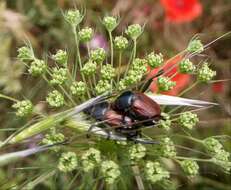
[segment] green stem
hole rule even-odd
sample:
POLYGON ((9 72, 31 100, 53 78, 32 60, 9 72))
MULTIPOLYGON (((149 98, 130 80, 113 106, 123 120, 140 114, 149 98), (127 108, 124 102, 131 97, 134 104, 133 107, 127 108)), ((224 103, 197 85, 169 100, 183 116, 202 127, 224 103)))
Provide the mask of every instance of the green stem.
POLYGON ((202 162, 212 162, 212 160, 210 159, 204 159, 196 158, 188 157, 176 156, 176 159, 183 160, 192 160, 202 162))
POLYGON ((134 44, 133 57, 133 61, 135 59, 136 55, 136 50, 137 46, 136 48, 137 44, 136 40, 137 39, 133 40, 134 44))
POLYGON ((122 60, 122 53, 120 50, 119 55, 119 64, 118 68, 117 81, 117 85, 119 83, 121 71, 121 66, 122 62, 121 64, 122 60))
POLYGON ((188 88, 181 92, 178 96, 181 96, 188 92, 190 90, 198 84, 198 81, 197 81, 194 83, 188 88))
POLYGON ((0 98, 2 98, 16 102, 18 102, 18 100, 14 98, 1 94, 0 93, 0 98))
POLYGON ((111 65, 113 68, 113 59, 114 57, 113 46, 112 33, 109 31, 110 47, 111 55, 111 65))
MULTIPOLYGON (((74 65, 74 69, 73 69, 74 71, 73 76, 74 80, 76 79, 77 67, 78 63, 77 65, 77 59, 78 61, 80 70, 81 72, 82 66, 82 64, 80 55, 79 44, 78 35, 76 31, 76 29, 77 28, 73 27, 72 28, 74 35, 76 45, 77 55, 76 63, 74 65)), ((80 72, 81 74, 81 78, 82 76, 83 82, 85 82, 87 85, 86 81, 86 79, 84 75, 85 74, 83 74, 80 72)), ((89 92, 87 89, 87 94, 89 98, 91 97, 89 92)))

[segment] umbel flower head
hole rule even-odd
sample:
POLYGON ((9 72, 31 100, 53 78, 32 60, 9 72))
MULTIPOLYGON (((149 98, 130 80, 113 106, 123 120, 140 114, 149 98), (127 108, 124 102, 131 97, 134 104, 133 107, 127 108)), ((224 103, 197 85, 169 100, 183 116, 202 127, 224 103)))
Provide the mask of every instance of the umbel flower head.
POLYGON ((148 54, 146 60, 147 58, 147 61, 148 65, 152 68, 156 68, 160 66, 164 63, 163 56, 161 53, 157 54, 156 55, 153 51, 152 53, 148 54))
POLYGON ((47 68, 47 66, 43 60, 35 59, 34 60, 31 64, 28 71, 29 71, 29 73, 33 76, 39 76, 45 73, 47 68))
POLYGON ((73 152, 64 152, 66 153, 62 153, 62 155, 60 157, 58 165, 58 169, 63 172, 68 172, 72 171, 76 169, 78 165, 78 162, 76 154, 73 152))
POLYGON ((181 126, 185 128, 192 129, 196 124, 199 120, 197 116, 198 115, 191 112, 185 112, 181 114, 178 120, 180 125, 181 126))
POLYGON ((34 59, 34 54, 31 48, 26 46, 24 46, 18 49, 18 54, 17 56, 19 60, 23 62, 26 61, 30 61, 34 59))
POLYGON ((64 105, 64 98, 62 94, 56 90, 55 90, 51 92, 50 92, 46 98, 46 100, 51 107, 60 107, 64 105))
POLYGON ((81 160, 83 168, 84 171, 87 172, 95 168, 101 161, 101 155, 100 151, 94 148, 91 148, 88 150, 82 155, 81 160))
POLYGON ((115 17, 109 16, 107 16, 103 18, 103 24, 108 31, 111 32, 116 28, 117 24, 117 19, 115 17))
POLYGON ((198 162, 196 162, 192 160, 183 160, 185 161, 181 161, 180 164, 183 170, 188 176, 192 177, 198 175, 199 167, 197 163, 198 162))
MULTIPOLYGON (((65 137, 62 133, 59 133, 53 132, 49 134, 46 134, 42 141, 42 144, 47 145, 51 145, 56 143, 60 143, 64 141, 65 137)), ((52 148, 55 152, 56 151, 60 150, 60 147, 58 146, 56 146, 52 148)))
POLYGON ((119 169, 119 167, 114 161, 108 160, 107 161, 103 161, 101 164, 101 171, 105 179, 106 183, 111 184, 113 184, 118 177, 119 177, 121 173, 119 169))
POLYGON ((138 24, 131 24, 133 25, 129 25, 125 32, 132 40, 136 40, 142 33, 143 31, 142 27, 138 24))
POLYGON ((216 71, 211 70, 208 65, 208 63, 204 63, 200 69, 199 69, 197 74, 197 78, 199 82, 205 82, 203 83, 209 82, 215 75, 216 77, 216 71))
POLYGON ((96 73, 97 66, 96 62, 95 62, 91 60, 87 61, 89 62, 86 62, 81 70, 81 72, 87 76, 90 76, 96 73))
POLYGON ((97 93, 97 94, 101 94, 108 91, 112 88, 110 81, 106 80, 99 80, 95 88, 95 89, 97 93))
POLYGON ((161 156, 169 158, 175 157, 177 153, 176 154, 176 150, 173 142, 170 138, 166 137, 164 139, 163 137, 160 141, 159 150, 161 156))
POLYGON ((145 166, 145 175, 148 181, 152 182, 150 183, 155 183, 163 180, 164 179, 168 179, 170 176, 169 172, 165 169, 163 168, 159 162, 156 162, 148 161, 145 166))
POLYGON ((102 79, 107 80, 113 79, 113 76, 114 78, 116 74, 115 73, 115 68, 114 68, 109 64, 105 64, 107 65, 103 65, 101 71, 101 75, 102 79))
POLYGON ((67 79, 67 69, 65 68, 57 68, 55 67, 52 71, 52 80, 49 82, 53 85, 60 85, 64 83, 67 79))
POLYGON ((84 82, 80 81, 78 82, 73 82, 70 88, 72 94, 75 95, 79 96, 83 96, 85 95, 87 90, 87 86, 84 82))
POLYGON ((122 36, 116 36, 114 40, 114 44, 116 49, 121 50, 122 50, 126 49, 128 45, 128 41, 127 38, 126 38, 122 36))
POLYGON ((158 89, 161 91, 168 91, 172 89, 176 84, 173 80, 172 82, 169 77, 158 77, 157 82, 158 89))
POLYGON ((12 105, 14 106, 11 106, 17 110, 16 112, 16 115, 20 117, 24 117, 30 115, 32 113, 33 109, 33 105, 30 100, 22 100, 24 101, 19 101, 12 105))
POLYGON ((193 40, 189 42, 189 44, 187 48, 187 51, 191 53, 200 53, 204 51, 204 47, 200 40, 198 39, 193 39, 193 40))
POLYGON ((56 54, 55 54, 51 57, 60 65, 66 66, 67 64, 68 56, 66 51, 60 49, 60 50, 57 51, 56 54))
POLYGON ((75 27, 82 21, 83 17, 80 12, 79 10, 68 10, 64 15, 65 20, 71 25, 74 27, 75 27))
POLYGON ((181 73, 185 73, 192 74, 196 69, 195 65, 188 59, 184 59, 186 60, 182 60, 179 65, 179 70, 181 73))
POLYGON ((139 159, 143 158, 146 154, 146 149, 144 145, 140 144, 136 144, 132 146, 129 148, 129 155, 131 160, 134 161, 139 161, 139 159))
POLYGON ((92 39, 93 35, 93 29, 89 27, 84 27, 86 28, 81 29, 78 34, 79 34, 80 41, 84 42, 88 42, 92 39))
POLYGON ((104 61, 106 57, 106 53, 104 49, 102 48, 98 48, 96 49, 91 51, 90 54, 90 58, 92 61, 97 63, 100 64, 104 61))

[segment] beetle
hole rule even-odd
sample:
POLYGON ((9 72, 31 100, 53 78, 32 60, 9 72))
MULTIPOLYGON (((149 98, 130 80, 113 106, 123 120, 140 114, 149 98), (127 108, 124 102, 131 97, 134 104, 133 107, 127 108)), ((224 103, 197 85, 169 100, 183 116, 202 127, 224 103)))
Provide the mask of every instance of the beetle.
POLYGON ((114 110, 123 115, 125 115, 131 118, 132 120, 139 121, 141 121, 137 123, 141 123, 144 126, 152 125, 159 121, 161 117, 161 110, 159 104, 158 104, 153 100, 143 93, 138 92, 126 91, 121 94, 121 95, 117 97, 112 106, 114 110))

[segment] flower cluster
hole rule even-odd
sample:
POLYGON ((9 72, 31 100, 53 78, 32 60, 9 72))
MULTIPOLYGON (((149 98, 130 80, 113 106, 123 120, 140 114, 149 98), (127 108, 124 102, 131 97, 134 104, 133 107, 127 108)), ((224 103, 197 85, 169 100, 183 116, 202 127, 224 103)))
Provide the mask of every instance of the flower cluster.
POLYGON ((183 170, 188 176, 192 177, 198 175, 199 171, 199 167, 197 163, 198 162, 196 162, 192 160, 183 160, 185 161, 181 161, 180 164, 183 170))
POLYGON ((122 36, 116 36, 114 40, 114 44, 116 49, 121 50, 122 50, 126 49, 128 45, 128 41, 127 38, 126 38, 122 36))
POLYGON ((22 100, 24 101, 19 101, 12 105, 14 106, 11 106, 17 110, 16 112, 16 115, 20 117, 24 117, 30 115, 32 113, 33 109, 33 105, 30 100, 22 100))
POLYGON ((114 76, 115 78, 115 68, 114 68, 109 64, 105 64, 107 65, 103 65, 100 72, 101 72, 101 75, 102 79, 107 80, 109 80, 113 78, 114 76))
POLYGON ((90 60, 88 62, 84 64, 83 69, 82 67, 81 72, 87 76, 90 76, 96 73, 97 64, 94 62, 90 60))
POLYGON ((176 82, 172 81, 171 81, 169 77, 167 77, 161 76, 163 77, 158 77, 157 82, 158 89, 161 91, 168 91, 172 89, 176 84, 176 82))
POLYGON ((131 39, 136 40, 142 33, 143 32, 142 27, 138 24, 131 24, 133 25, 129 25, 125 32, 131 39))
POLYGON ((88 150, 82 155, 81 160, 81 161, 83 168, 84 171, 87 172, 94 169, 101 161, 101 156, 100 151, 94 148, 91 148, 88 150))
POLYGON ((68 172, 72 171, 76 169, 78 165, 78 160, 76 154, 73 152, 64 152, 66 153, 62 153, 60 157, 58 165, 58 169, 63 172, 68 172))
MULTIPOLYGON (((65 136, 61 133, 51 132, 53 133, 47 134, 46 134, 42 141, 42 144, 49 145, 50 145, 63 142, 65 138, 65 136)), ((52 148, 54 151, 57 151, 61 148, 58 146, 56 146, 52 148)))
POLYGON ((60 107, 64 105, 64 98, 62 94, 56 90, 55 90, 51 92, 50 92, 46 98, 46 100, 50 106, 55 107, 60 107))
POLYGON ((180 125, 181 126, 185 128, 191 129, 196 125, 199 120, 197 114, 195 114, 191 112, 185 112, 183 113, 179 116, 178 121, 180 125))
POLYGON ((49 82, 53 85, 62 85, 67 79, 67 69, 65 68, 59 68, 55 67, 54 69, 53 67, 53 71, 51 75, 52 75, 52 80, 49 82))
POLYGON ((182 73, 192 74, 196 69, 195 65, 188 59, 184 59, 186 60, 182 60, 179 65, 179 71, 182 73))
POLYGON ((161 53, 157 54, 156 55, 153 51, 152 53, 148 54, 146 60, 147 58, 147 61, 148 65, 152 68, 156 68, 160 66, 164 63, 163 56, 161 53))
POLYGON ((31 75, 34 76, 39 76, 46 72, 47 66, 43 60, 35 59, 34 60, 30 65, 29 70, 28 70, 31 75))
POLYGON ((78 82, 73 82, 70 88, 72 94, 75 95, 79 96, 83 96, 85 95, 87 90, 87 86, 84 82, 80 81, 78 82))
POLYGON ((140 144, 136 144, 132 146, 129 148, 129 155, 131 160, 133 161, 137 161, 142 158, 146 155, 146 149, 144 145, 140 144))
POLYGON ((187 51, 191 53, 200 53, 204 51, 204 47, 200 40, 199 39, 195 39, 191 41, 190 41, 187 48, 187 51))
POLYGON ((104 161, 101 163, 102 167, 101 165, 101 170, 106 182, 109 184, 110 184, 114 183, 117 178, 119 177, 121 172, 120 171, 118 166, 114 161, 108 160, 109 161, 104 161))
POLYGON ((67 57, 67 52, 63 50, 59 50, 51 57, 59 64, 65 66, 67 65, 68 55, 67 57))
POLYGON ((111 85, 110 81, 106 80, 99 80, 95 88, 95 89, 97 93, 97 94, 101 94, 108 91, 112 89, 112 85, 111 85))
POLYGON ((83 17, 80 12, 79 10, 69 10, 65 13, 64 17, 67 22, 74 27, 75 27, 82 21, 83 17))
POLYGON ((231 169, 231 162, 229 162, 230 153, 225 151, 222 144, 216 139, 212 137, 209 137, 205 139, 204 138, 203 143, 205 147, 209 153, 214 158, 212 158, 215 164, 219 165, 225 169, 226 171, 230 171, 231 169))
POLYGON ((34 59, 34 54, 32 49, 28 47, 25 46, 18 49, 18 54, 17 56, 19 60, 23 62, 26 61, 30 61, 34 59))
POLYGON ((92 39, 93 35, 93 29, 89 27, 84 27, 86 28, 81 29, 78 34, 79 34, 80 41, 84 42, 88 42, 92 39))
POLYGON ((155 183, 161 181, 165 179, 168 179, 170 176, 169 172, 165 169, 163 168, 159 162, 154 162, 148 161, 145 166, 145 173, 147 180, 148 180, 152 183, 155 183))
POLYGON ((176 154, 176 150, 173 142, 170 138, 166 137, 164 139, 163 137, 160 141, 159 149, 158 150, 161 156, 169 158, 175 157, 177 153, 176 154))
POLYGON ((206 82, 205 83, 209 81, 215 76, 216 76, 216 71, 211 70, 208 65, 208 63, 204 63, 200 69, 198 70, 197 77, 198 81, 202 82, 206 82))
POLYGON ((128 73, 125 78, 122 79, 119 84, 119 89, 121 90, 127 87, 136 83, 141 80, 143 76, 146 72, 147 71, 147 67, 146 62, 148 62, 144 59, 136 58, 133 62, 131 68, 128 72, 128 73))
POLYGON ((115 29, 117 25, 117 21, 116 18, 110 16, 106 16, 105 18, 104 16, 103 23, 103 24, 108 31, 111 32, 115 29))
POLYGON ((92 61, 97 63, 100 64, 104 61, 106 57, 106 53, 104 49, 102 48, 98 48, 96 49, 91 51, 90 54, 90 58, 92 61))

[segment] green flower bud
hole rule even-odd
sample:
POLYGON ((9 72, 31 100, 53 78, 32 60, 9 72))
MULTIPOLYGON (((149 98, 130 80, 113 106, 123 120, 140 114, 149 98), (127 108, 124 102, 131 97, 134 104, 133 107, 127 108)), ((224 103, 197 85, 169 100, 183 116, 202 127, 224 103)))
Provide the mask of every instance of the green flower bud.
POLYGON ((34 76, 39 76, 45 73, 47 68, 47 66, 43 60, 35 59, 34 60, 31 64, 29 70, 28 70, 31 75, 34 76))
POLYGON ((87 172, 94 169, 101 161, 101 156, 100 151, 94 148, 91 148, 85 152, 82 156, 81 158, 82 162, 83 169, 86 173, 87 172))
POLYGON ((75 95, 80 96, 84 96, 86 94, 87 88, 86 84, 84 82, 80 81, 78 82, 73 82, 70 88, 72 94, 75 95))
POLYGON ((213 158, 212 159, 213 162, 223 168, 225 171, 230 173, 231 169, 231 162, 229 161, 230 155, 230 153, 225 151, 225 149, 224 151, 223 149, 218 152, 220 153, 215 154, 213 158))
POLYGON ((216 71, 211 70, 208 65, 208 63, 204 63, 200 69, 198 71, 197 76, 197 80, 201 82, 205 82, 205 83, 209 81, 215 76, 216 76, 216 71))
POLYGON ((46 98, 46 100, 50 106, 55 107, 60 107, 64 105, 64 98, 62 94, 56 90, 55 90, 51 92, 50 92, 46 98))
POLYGON ((67 65, 68 56, 66 51, 62 50, 58 50, 55 55, 52 56, 53 59, 59 64, 65 66, 67 65))
MULTIPOLYGON (((65 136, 61 133, 56 133, 54 132, 50 134, 46 134, 42 141, 42 144, 46 145, 50 145, 63 142, 65 140, 65 136)), ((51 148, 53 149, 51 150, 54 150, 56 152, 60 150, 60 146, 55 146, 51 148)))
POLYGON ((185 112, 181 114, 178 120, 178 121, 180 125, 181 126, 185 128, 191 129, 196 125, 199 120, 197 114, 195 114, 191 112, 185 112))
POLYGON ((182 73, 186 73, 190 74, 194 72, 196 69, 195 65, 188 59, 184 59, 186 60, 181 61, 179 65, 179 71, 182 73))
POLYGON ((167 131, 169 131, 171 128, 171 120, 161 120, 163 119, 159 120, 158 127, 167 131))
POLYGON ((100 64, 104 61, 106 57, 106 53, 104 49, 102 48, 98 48, 96 49, 92 51, 91 50, 90 57, 90 58, 92 61, 97 63, 100 64))
POLYGON ((163 56, 161 53, 157 54, 156 54, 153 52, 149 54, 146 59, 147 59, 148 65, 152 68, 156 68, 162 65, 163 65, 164 61, 163 56))
POLYGON ((103 24, 108 31, 111 32, 116 28, 117 24, 117 19, 113 17, 109 16, 107 16, 103 18, 103 24))
POLYGON ((122 36, 117 36, 116 38, 115 36, 114 42, 115 48, 119 50, 123 50, 127 48, 128 44, 128 42, 127 38, 126 38, 122 36))
POLYGON ((81 71, 84 75, 89 76, 94 75, 96 73, 97 65, 96 63, 90 60, 86 63, 85 64, 81 70, 81 71))
POLYGON ((97 94, 101 94, 110 90, 111 90, 112 86, 111 87, 110 81, 106 80, 99 80, 97 85, 96 85, 95 89, 97 93, 97 94))
POLYGON ((170 138, 166 137, 167 138, 163 138, 160 140, 159 151, 160 155, 164 157, 169 158, 175 157, 177 153, 176 154, 176 150, 173 142, 170 138))
POLYGON ((82 29, 81 29, 78 34, 79 34, 80 41, 84 42, 88 42, 92 39, 93 35, 93 31, 92 28, 86 27, 82 29))
POLYGON ((192 177, 198 175, 199 171, 199 167, 196 161, 190 160, 183 160, 185 161, 181 161, 180 164, 183 170, 188 176, 192 177))
POLYGON ((213 155, 219 154, 220 151, 223 150, 223 145, 216 139, 212 137, 209 137, 205 139, 204 138, 203 143, 209 153, 213 155))
POLYGON ((75 27, 82 21, 83 17, 80 12, 79 10, 69 10, 65 13, 64 17, 66 21, 74 27, 75 27))
POLYGON ((142 158, 146 155, 146 149, 144 145, 140 144, 136 144, 132 146, 129 148, 129 155, 131 160, 133 161, 137 161, 142 158))
POLYGON ((106 183, 111 184, 113 184, 115 181, 120 175, 121 174, 118 166, 114 161, 110 161, 111 160, 107 161, 103 161, 101 164, 101 171, 105 179, 106 183))
POLYGON ((53 85, 62 85, 67 79, 67 69, 65 68, 56 68, 56 66, 53 70, 52 75, 52 80, 49 82, 53 85))
POLYGON ((16 51, 18 51, 18 55, 17 56, 19 60, 23 62, 24 61, 30 61, 34 59, 34 54, 32 49, 26 46, 24 46, 20 48, 16 51))
POLYGON ((165 77, 161 76, 163 77, 158 77, 157 81, 157 85, 160 91, 168 91, 172 89, 176 84, 176 82, 172 81, 167 77, 165 77))
POLYGON ((127 30, 125 32, 131 39, 135 40, 140 36, 143 31, 141 26, 138 24, 135 24, 128 26, 127 30))
POLYGON ((118 89, 121 91, 126 89, 127 88, 126 81, 125 79, 121 79, 119 82, 118 89))
POLYGON ((60 157, 58 165, 58 169, 63 172, 70 172, 76 169, 78 165, 78 162, 76 154, 73 152, 65 152, 67 153, 62 153, 61 157, 60 157))
POLYGON ((170 178, 170 175, 168 171, 162 167, 160 163, 158 162, 154 162, 148 161, 145 166, 145 175, 148 181, 152 182, 150 183, 155 183, 163 180, 166 179, 170 178))
POLYGON ((195 39, 191 41, 190 42, 187 48, 187 51, 191 53, 200 53, 204 51, 204 49, 203 45, 200 40, 196 39, 195 39))
POLYGON ((114 77, 115 77, 115 68, 114 68, 109 64, 105 64, 107 65, 103 65, 101 71, 101 75, 102 79, 106 80, 110 80, 111 79, 114 77))
POLYGON ((32 105, 31 101, 27 100, 22 100, 24 101, 19 101, 16 103, 12 105, 14 106, 11 106, 17 110, 16 112, 16 115, 20 117, 24 117, 30 115, 33 111, 33 103, 32 105))

